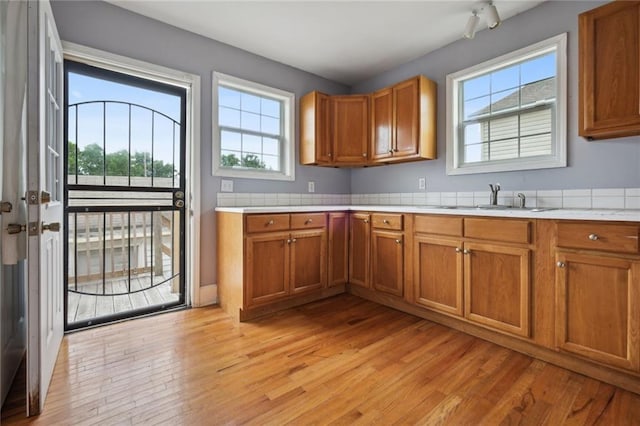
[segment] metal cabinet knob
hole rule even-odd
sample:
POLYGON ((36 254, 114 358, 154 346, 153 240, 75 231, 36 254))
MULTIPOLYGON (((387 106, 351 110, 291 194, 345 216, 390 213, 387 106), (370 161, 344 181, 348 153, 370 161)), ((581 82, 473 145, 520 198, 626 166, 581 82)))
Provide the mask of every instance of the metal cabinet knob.
POLYGON ((369 223, 369 220, 368 219, 364 219, 363 221, 365 224, 369 223))
POLYGON ((398 239, 397 239, 394 241, 398 244, 401 244, 402 242, 402 240, 398 239))
POLYGON ((472 253, 471 252, 471 251, 467 249, 464 249, 463 252, 463 254, 467 255, 472 253))
POLYGON ((566 264, 564 262, 560 261, 558 261, 556 265, 557 265, 557 267, 561 268, 565 268, 566 264))
POLYGON ((462 251, 462 249, 458 247, 456 247, 455 250, 456 253, 461 253, 462 251))
POLYGON ((599 236, 597 234, 593 234, 593 233, 588 236, 589 240, 594 241, 599 240, 599 236))
POLYGON ((362 153, 362 157, 367 157, 367 153, 362 153))
POLYGON ((293 243, 296 243, 298 241, 296 240, 298 239, 295 238, 291 239, 292 244, 293 243))
POLYGON ((267 224, 268 225, 274 225, 275 221, 274 223, 274 220, 269 220, 267 224))
POLYGON ((390 222, 386 219, 383 219, 383 224, 387 224, 387 226, 390 222))
POLYGON ((305 224, 310 224, 312 223, 312 219, 307 219, 305 222, 305 224))

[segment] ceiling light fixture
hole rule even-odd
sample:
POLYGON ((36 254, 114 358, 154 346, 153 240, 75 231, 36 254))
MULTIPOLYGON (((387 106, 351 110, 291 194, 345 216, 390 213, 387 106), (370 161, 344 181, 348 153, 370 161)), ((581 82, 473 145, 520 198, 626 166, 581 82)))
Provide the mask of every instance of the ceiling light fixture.
POLYGON ((464 38, 469 39, 473 39, 480 19, 476 10, 473 10, 472 14, 469 18, 466 25, 463 35, 464 38))
POLYGON ((490 1, 486 9, 486 18, 487 24, 489 29, 493 29, 499 26, 501 22, 496 6, 493 3, 493 1, 490 1))
POLYGON ((467 39, 473 39, 480 20, 479 14, 484 13, 486 22, 489 29, 493 29, 497 27, 502 23, 496 7, 492 1, 489 1, 484 7, 479 10, 474 9, 471 16, 469 17, 462 36, 467 39))

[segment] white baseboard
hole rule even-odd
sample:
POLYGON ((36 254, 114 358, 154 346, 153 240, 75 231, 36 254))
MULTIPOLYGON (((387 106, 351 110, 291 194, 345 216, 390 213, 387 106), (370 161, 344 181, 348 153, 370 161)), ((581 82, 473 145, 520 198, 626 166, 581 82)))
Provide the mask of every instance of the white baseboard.
POLYGON ((211 285, 201 286, 199 290, 199 304, 195 307, 200 307, 210 305, 217 303, 218 299, 218 286, 215 284, 211 285))

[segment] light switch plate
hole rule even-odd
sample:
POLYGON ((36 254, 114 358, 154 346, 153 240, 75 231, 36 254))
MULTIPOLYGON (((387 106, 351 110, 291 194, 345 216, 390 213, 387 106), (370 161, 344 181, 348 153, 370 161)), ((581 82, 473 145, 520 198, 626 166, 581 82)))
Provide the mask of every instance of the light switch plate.
POLYGON ((221 181, 221 192, 233 192, 233 180, 223 179, 221 181))

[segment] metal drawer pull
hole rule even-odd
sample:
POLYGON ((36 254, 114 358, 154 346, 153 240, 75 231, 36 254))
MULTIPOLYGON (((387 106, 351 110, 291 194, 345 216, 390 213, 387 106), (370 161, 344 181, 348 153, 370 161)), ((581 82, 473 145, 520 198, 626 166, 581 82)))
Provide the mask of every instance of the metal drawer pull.
POLYGON ((564 262, 560 261, 558 261, 556 265, 558 266, 556 267, 563 268, 567 265, 564 262))
POLYGON ((268 220, 270 221, 266 224, 269 225, 274 225, 275 221, 274 223, 274 220, 268 220))
POLYGON ((591 234, 587 237, 591 240, 594 241, 599 240, 599 236, 596 234, 591 234))
POLYGON ((312 219, 307 219, 305 222, 305 224, 310 224, 312 223, 312 219))

